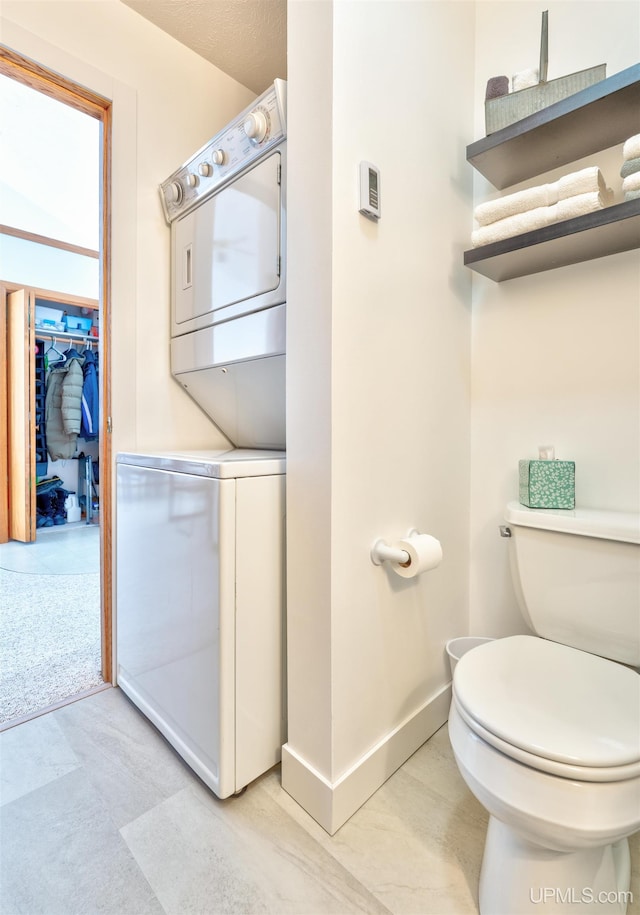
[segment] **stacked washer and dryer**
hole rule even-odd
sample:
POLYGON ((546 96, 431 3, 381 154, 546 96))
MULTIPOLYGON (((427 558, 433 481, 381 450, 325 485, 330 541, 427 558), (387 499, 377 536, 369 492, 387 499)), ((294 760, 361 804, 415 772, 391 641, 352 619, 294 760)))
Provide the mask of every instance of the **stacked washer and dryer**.
POLYGON ((287 730, 283 676, 284 656, 286 200, 286 82, 279 80, 196 153, 160 186, 164 214, 171 228, 171 372, 177 380, 235 446, 227 451, 117 454, 117 684, 162 733, 216 795, 222 798, 238 792, 278 761, 287 730))

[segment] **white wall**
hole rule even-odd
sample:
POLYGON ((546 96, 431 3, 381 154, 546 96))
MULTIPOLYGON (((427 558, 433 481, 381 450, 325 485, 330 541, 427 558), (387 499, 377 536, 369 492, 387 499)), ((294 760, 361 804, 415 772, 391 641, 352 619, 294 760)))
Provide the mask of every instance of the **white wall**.
POLYGON ((470 278, 461 261, 469 230, 472 178, 464 157, 472 123, 473 4, 443 2, 294 2, 289 5, 289 39, 288 554, 289 738, 283 766, 283 785, 332 832, 393 769, 446 718, 448 703, 445 640, 467 631, 469 460, 470 278), (368 550, 377 537, 397 539, 414 527, 440 538, 445 556, 441 568, 408 582, 371 563, 368 550), (358 162, 369 159, 381 169, 381 221, 375 225, 358 214, 358 162), (356 788, 336 801, 346 777, 356 788), (439 711, 421 718, 432 700, 439 711), (314 187, 313 206, 306 190, 314 187))
POLYGON ((79 3, 66 0, 3 0, 0 39, 5 45, 113 100, 112 229, 112 405, 114 450, 154 450, 196 447, 228 447, 224 437, 170 376, 169 365, 169 230, 163 219, 157 185, 249 102, 255 95, 116 0, 93 0, 79 3))
MULTIPOLYGON (((473 314, 471 576, 470 626, 473 633, 498 636, 526 630, 516 607, 507 564, 507 542, 497 536, 505 503, 518 498, 517 469, 519 458, 536 457, 538 444, 555 443, 557 457, 576 461, 576 499, 579 506, 638 511, 640 504, 640 404, 639 353, 640 258, 638 250, 497 284, 474 273, 473 314)), ((606 62, 608 77, 640 60, 640 5, 636 2, 553 2, 506 3, 483 0, 477 4, 474 95, 475 125, 473 140, 484 136, 483 96, 488 78, 538 66, 541 11, 549 9, 549 79, 606 62)), ((474 203, 553 180, 587 165, 599 165, 608 183, 616 191, 615 202, 621 201, 621 147, 616 147, 499 192, 478 174, 474 182, 474 203)))

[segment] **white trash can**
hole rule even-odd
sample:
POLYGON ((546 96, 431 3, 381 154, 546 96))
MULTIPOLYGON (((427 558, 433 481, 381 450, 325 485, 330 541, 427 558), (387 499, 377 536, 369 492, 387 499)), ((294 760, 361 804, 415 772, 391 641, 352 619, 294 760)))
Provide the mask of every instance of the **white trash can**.
POLYGON ((460 637, 448 641, 445 646, 449 659, 452 679, 454 674, 455 668, 457 663, 464 654, 476 647, 487 642, 493 641, 495 639, 483 637, 460 637))

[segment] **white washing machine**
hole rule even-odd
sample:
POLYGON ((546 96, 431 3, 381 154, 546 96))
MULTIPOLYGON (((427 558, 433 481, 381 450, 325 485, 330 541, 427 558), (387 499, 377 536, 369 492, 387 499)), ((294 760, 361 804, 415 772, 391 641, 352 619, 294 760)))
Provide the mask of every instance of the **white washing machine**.
POLYGON ((285 457, 281 451, 237 450, 154 454, 120 453, 117 458, 117 680, 120 687, 220 799, 235 793, 278 762, 286 734, 286 714, 283 685, 285 564, 284 543, 285 495, 285 457))

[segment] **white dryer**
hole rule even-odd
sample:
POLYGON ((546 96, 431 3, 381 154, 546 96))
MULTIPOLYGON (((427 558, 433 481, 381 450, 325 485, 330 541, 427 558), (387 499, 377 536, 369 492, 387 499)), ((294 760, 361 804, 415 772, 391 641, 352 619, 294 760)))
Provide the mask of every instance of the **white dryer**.
POLYGON ((161 184, 160 192, 166 218, 171 226, 172 266, 171 333, 171 366, 174 377, 237 447, 285 449, 286 257, 286 82, 277 79, 271 87, 161 184))

